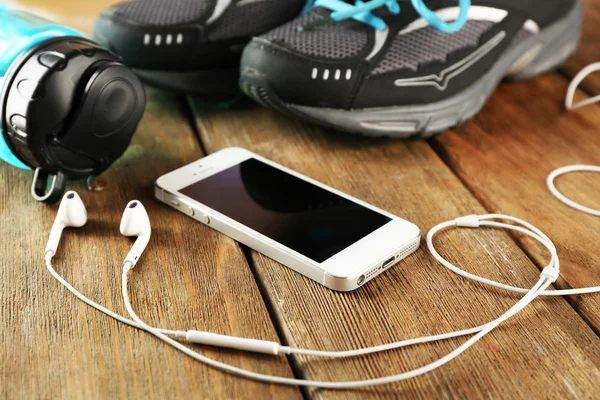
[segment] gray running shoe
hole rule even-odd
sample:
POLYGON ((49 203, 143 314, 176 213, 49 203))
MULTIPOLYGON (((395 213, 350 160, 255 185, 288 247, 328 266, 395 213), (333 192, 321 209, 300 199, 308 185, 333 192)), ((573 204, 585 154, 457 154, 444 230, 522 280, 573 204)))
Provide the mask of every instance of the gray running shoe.
POLYGON ((332 0, 318 0, 310 11, 283 25, 252 40, 245 49, 241 64, 241 88, 259 103, 292 116, 345 131, 377 136, 391 136, 395 137, 426 136, 449 129, 474 116, 481 108, 501 80, 505 78, 522 79, 533 77, 558 66, 575 51, 579 41, 583 8, 579 0, 473 0, 472 6, 465 0, 427 0, 428 10, 421 1, 374 0, 363 2, 332 0))
POLYGON ((106 9, 98 18, 94 31, 94 39, 123 57, 142 79, 152 84, 185 93, 201 94, 238 91, 239 65, 242 50, 252 37, 263 33, 296 17, 305 5, 306 0, 131 0, 106 9))

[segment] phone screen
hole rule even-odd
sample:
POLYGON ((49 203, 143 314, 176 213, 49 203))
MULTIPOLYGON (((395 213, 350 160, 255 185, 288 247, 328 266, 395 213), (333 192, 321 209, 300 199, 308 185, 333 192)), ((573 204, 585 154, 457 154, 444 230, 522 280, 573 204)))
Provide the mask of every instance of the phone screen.
POLYGON ((274 240, 316 262, 320 263, 325 261, 391 221, 389 217, 358 204, 313 184, 253 158, 206 178, 180 190, 181 193, 274 240))

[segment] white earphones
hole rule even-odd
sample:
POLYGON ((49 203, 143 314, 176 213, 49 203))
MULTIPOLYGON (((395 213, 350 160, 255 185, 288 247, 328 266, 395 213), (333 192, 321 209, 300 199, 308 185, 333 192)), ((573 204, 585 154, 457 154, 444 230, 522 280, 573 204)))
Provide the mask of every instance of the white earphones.
MULTIPOLYGON (((64 228, 71 227, 76 228, 84 226, 87 221, 87 211, 77 192, 70 191, 65 194, 60 204, 56 219, 53 225, 45 252, 46 267, 52 276, 78 298, 92 307, 128 325, 140 328, 137 323, 118 314, 100 305, 79 292, 55 271, 51 262, 56 252, 64 228)), ((130 202, 123 215, 121 226, 121 232, 127 236, 138 236, 138 240, 134 243, 135 255, 132 250, 123 263, 132 267, 136 264, 127 260, 130 258, 137 262, 150 238, 150 223, 146 212, 141 203, 137 202, 141 207, 134 211, 135 207, 129 207, 134 202, 130 202)), ((175 335, 175 331, 159 329, 164 334, 175 335)))
POLYGON ((148 215, 143 205, 138 200, 134 200, 129 202, 122 217, 120 228, 121 234, 128 237, 137 237, 133 247, 127 255, 124 261, 124 264, 130 263, 132 269, 135 266, 141 255, 149 242, 151 234, 151 228, 148 215))
MULTIPOLYGON (((600 166, 590 165, 571 165, 559 168, 552 172, 547 178, 547 186, 553 196, 565 204, 580 211, 596 216, 600 216, 600 210, 593 209, 582 205, 568 198, 559 191, 554 184, 554 180, 561 175, 573 172, 600 172, 600 166)), ((586 77, 592 73, 600 71, 600 62, 588 65, 575 76, 571 82, 568 88, 565 100, 565 108, 570 111, 599 102, 600 96, 595 96, 579 102, 580 103, 573 104, 576 91, 579 86, 586 77)))
POLYGON ((595 172, 600 173, 600 166, 586 165, 571 165, 554 170, 547 178, 547 186, 551 193, 560 201, 573 208, 591 215, 600 216, 600 210, 593 209, 582 205, 568 198, 556 188, 554 181, 558 176, 573 172, 595 172))
POLYGON ((69 227, 79 228, 85 225, 87 221, 87 213, 84 205, 80 197, 76 192, 70 191, 65 194, 58 210, 57 216, 54 222, 45 251, 46 256, 56 254, 57 248, 64 228, 69 227))
MULTIPOLYGON (((134 245, 124 260, 124 263, 130 263, 132 268, 136 264, 147 245, 150 239, 151 233, 151 228, 149 218, 143 205, 138 200, 132 200, 127 206, 123 214, 120 226, 120 231, 122 235, 130 237, 137 237, 134 245)), ((73 191, 69 191, 64 196, 59 206, 58 212, 51 231, 45 251, 46 257, 52 258, 56 253, 64 228, 70 227, 77 228, 84 226, 87 222, 87 211, 81 199, 77 193, 73 191)))
MULTIPOLYGON (((525 294, 518 302, 501 316, 487 324, 459 331, 412 339, 366 348, 343 351, 326 351, 287 347, 275 342, 234 337, 193 330, 186 331, 159 329, 146 324, 134 311, 128 295, 128 275, 139 260, 150 239, 151 229, 149 218, 142 204, 134 200, 127 205, 119 228, 123 235, 137 237, 135 243, 123 262, 122 293, 126 309, 133 320, 128 319, 94 302, 76 290, 53 269, 51 261, 56 252, 64 227, 82 227, 87 222, 87 213, 81 200, 75 192, 67 192, 62 201, 45 250, 46 265, 51 274, 72 293, 87 304, 128 325, 145 330, 198 361, 233 374, 260 381, 288 385, 308 386, 322 388, 352 388, 391 383, 422 375, 443 365, 459 355, 503 322, 515 315, 540 295, 570 295, 600 292, 600 287, 593 287, 564 290, 545 290, 558 278, 560 265, 556 247, 549 237, 532 225, 522 220, 504 215, 473 215, 442 223, 431 229, 427 236, 427 245, 434 258, 443 265, 461 276, 498 288, 525 294), (453 351, 431 363, 408 372, 374 379, 345 382, 331 382, 313 381, 260 374, 211 359, 179 343, 176 339, 182 339, 196 343, 275 355, 280 354, 299 354, 318 357, 351 357, 391 350, 423 343, 438 341, 468 335, 474 335, 453 351), (537 283, 530 289, 520 288, 497 282, 466 272, 443 258, 433 246, 433 236, 439 231, 452 227, 472 228, 487 227, 511 229, 527 235, 541 242, 551 253, 550 263, 543 270, 537 283), (514 225, 493 221, 498 219, 512 221, 514 225)), ((600 172, 597 166, 572 166, 558 169, 548 177, 547 184, 553 195, 570 206, 593 215, 600 215, 598 210, 589 209, 568 199, 554 187, 554 179, 564 173, 583 170, 600 172)), ((567 93, 566 107, 571 110, 600 100, 600 95, 573 106, 573 98, 577 87, 588 73, 600 70, 600 63, 584 69, 573 81, 567 93)))
POLYGON ((595 72, 600 71, 600 63, 594 63, 589 65, 582 70, 574 77, 569 86, 567 90, 567 94, 565 100, 565 108, 568 110, 574 110, 600 101, 600 96, 595 96, 579 102, 574 104, 574 99, 576 91, 579 86, 583 81, 586 77, 595 72))
POLYGON ((545 234, 527 222, 509 216, 499 215, 468 216, 440 224, 431 229, 427 237, 427 244, 434 257, 443 265, 469 279, 473 279, 500 288, 525 294, 516 304, 495 320, 483 325, 455 332, 405 340, 373 347, 344 351, 327 351, 296 348, 281 345, 275 342, 234 337, 194 330, 186 331, 159 329, 146 324, 134 311, 128 295, 128 275, 139 259, 150 238, 151 230, 149 218, 143 205, 138 201, 132 201, 127 205, 121 222, 120 231, 124 236, 138 236, 135 244, 123 262, 122 285, 122 293, 126 309, 133 320, 121 316, 90 300, 75 289, 53 270, 51 263, 64 227, 82 227, 87 219, 85 208, 76 193, 68 192, 61 203, 57 217, 52 229, 46 253, 46 265, 51 274, 70 291, 87 304, 126 324, 145 330, 198 361, 233 374, 260 381, 288 385, 306 386, 335 389, 360 387, 384 384, 404 380, 424 374, 441 366, 460 355, 475 343, 502 323, 515 315, 540 295, 564 295, 590 293, 600 291, 600 287, 555 291, 545 291, 558 277, 560 264, 555 246, 545 234), (395 375, 366 380, 343 382, 312 381, 260 374, 211 359, 187 347, 174 339, 183 339, 196 343, 275 355, 280 354, 300 354, 318 357, 351 357, 391 350, 412 345, 449 339, 468 335, 474 335, 451 352, 435 361, 414 370, 395 375), (433 236, 436 232, 452 226, 474 228, 483 226, 512 229, 533 237, 546 246, 551 254, 550 264, 541 272, 538 282, 530 289, 522 289, 499 283, 467 273, 442 258, 433 246, 433 236), (512 221, 518 225, 489 221, 493 219, 502 219, 512 221))

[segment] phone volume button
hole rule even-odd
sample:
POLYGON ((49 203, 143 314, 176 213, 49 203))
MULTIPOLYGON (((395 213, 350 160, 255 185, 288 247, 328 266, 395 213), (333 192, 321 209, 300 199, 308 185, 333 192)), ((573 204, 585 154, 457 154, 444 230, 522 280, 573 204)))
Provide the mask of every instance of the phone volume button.
POLYGON ((193 208, 192 207, 188 207, 187 213, 192 217, 195 215, 195 212, 193 208))
POLYGON ((207 225, 211 224, 210 223, 210 219, 207 215, 203 214, 202 214, 200 218, 201 222, 202 222, 207 225))

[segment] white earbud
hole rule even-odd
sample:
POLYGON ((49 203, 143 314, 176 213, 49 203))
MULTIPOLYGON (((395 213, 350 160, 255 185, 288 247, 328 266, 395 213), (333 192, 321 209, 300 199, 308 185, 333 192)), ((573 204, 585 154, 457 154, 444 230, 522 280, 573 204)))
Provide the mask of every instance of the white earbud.
POLYGON ((148 215, 143 205, 138 200, 134 200, 129 202, 124 212, 120 226, 120 231, 122 235, 130 237, 137 237, 136 241, 125 259, 123 264, 130 263, 130 268, 133 268, 136 264, 147 245, 150 239, 151 233, 151 227, 148 215))
MULTIPOLYGON (((55 253, 64 227, 79 227, 84 225, 87 218, 85 207, 75 192, 68 192, 61 203, 46 250, 46 265, 51 274, 72 293, 91 306, 124 323, 147 331, 189 356, 207 365, 250 379, 278 384, 345 389, 397 382, 418 376, 434 370, 454 359, 502 323, 518 313, 539 296, 559 296, 600 292, 600 286, 565 290, 546 290, 558 279, 560 263, 556 248, 550 238, 537 228, 523 220, 509 216, 496 214, 466 216, 442 223, 432 228, 427 236, 427 244, 434 258, 446 267, 462 276, 495 287, 525 294, 522 298, 501 316, 483 325, 463 330, 404 340, 392 343, 344 351, 326 351, 282 346, 275 342, 235 337, 194 330, 180 331, 161 329, 150 326, 140 319, 133 309, 128 292, 128 274, 135 265, 148 243, 151 235, 150 221, 143 205, 138 201, 131 201, 125 210, 120 227, 121 233, 126 236, 136 236, 137 240, 124 261, 122 279, 122 293, 126 309, 133 320, 128 319, 94 302, 77 291, 52 268, 51 258, 55 253), (174 339, 180 339, 208 345, 271 354, 293 354, 317 357, 350 357, 397 349, 423 343, 434 342, 468 335, 474 335, 448 354, 431 363, 404 373, 378 378, 345 382, 326 382, 267 375, 250 371, 212 359, 187 347, 174 339), (452 227, 477 228, 482 227, 504 228, 519 232, 537 240, 551 252, 551 260, 541 273, 538 282, 530 289, 516 287, 501 283, 466 272, 443 258, 434 248, 433 237, 437 232, 452 227), (510 225, 497 220, 512 221, 510 225)), ((548 179, 548 184, 553 193, 566 204, 586 212, 591 211, 567 199, 555 189, 553 179, 560 174, 577 170, 598 171, 596 166, 575 166, 557 170, 548 179)), ((573 108, 572 97, 579 82, 576 82, 570 92, 566 107, 573 108)), ((583 106, 589 102, 579 103, 583 106)), ((597 67, 600 71, 600 62, 597 67)))
POLYGON ((145 209, 139 201, 131 201, 124 212, 120 228, 121 233, 126 236, 136 236, 137 240, 124 261, 122 279, 122 293, 126 308, 133 320, 128 319, 94 302, 77 291, 52 268, 51 259, 56 249, 62 230, 68 226, 78 227, 84 225, 87 219, 85 209, 79 197, 73 192, 68 192, 61 204, 46 252, 46 265, 51 274, 69 290, 87 304, 126 324, 145 330, 197 360, 213 367, 244 377, 261 381, 288 385, 309 386, 323 388, 353 388, 397 382, 427 373, 445 364, 459 355, 506 320, 514 316, 540 295, 568 295, 600 292, 600 287, 594 287, 566 290, 545 290, 558 278, 560 265, 555 245, 545 234, 531 224, 516 218, 504 215, 473 215, 446 222, 432 228, 427 238, 428 246, 435 258, 445 266, 465 277, 497 287, 524 293, 524 297, 500 317, 483 325, 459 331, 405 340, 367 348, 343 351, 325 351, 282 346, 275 342, 226 336, 200 331, 180 331, 161 329, 150 326, 140 319, 133 309, 128 292, 128 274, 138 260, 149 241, 151 233, 151 226, 145 209), (474 335, 460 346, 432 363, 404 373, 378 378, 346 382, 330 382, 314 381, 268 375, 257 373, 211 359, 179 343, 177 339, 214 346, 271 354, 295 354, 325 357, 351 357, 405 347, 421 343, 433 342, 467 335, 474 335), (509 286, 467 273, 443 259, 433 247, 433 236, 436 232, 454 226, 476 228, 481 226, 503 228, 515 230, 538 240, 548 248, 552 257, 549 265, 543 270, 537 283, 530 289, 509 286), (497 219, 512 221, 515 225, 492 221, 497 219))
POLYGON ((57 215, 52 228, 45 251, 45 255, 52 257, 56 252, 64 228, 69 227, 81 227, 87 223, 87 211, 81 199, 77 193, 73 191, 69 191, 64 196, 60 204, 57 215))

